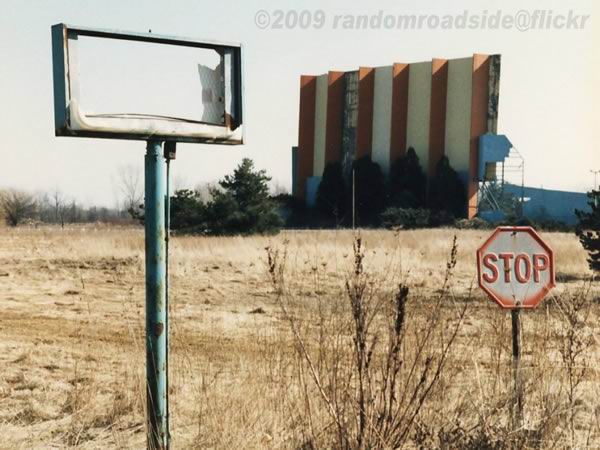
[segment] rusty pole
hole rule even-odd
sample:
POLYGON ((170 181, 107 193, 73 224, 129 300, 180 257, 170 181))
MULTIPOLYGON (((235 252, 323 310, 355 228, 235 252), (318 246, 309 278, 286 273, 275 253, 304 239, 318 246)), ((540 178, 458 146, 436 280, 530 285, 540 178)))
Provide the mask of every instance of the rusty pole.
POLYGON ((355 229, 355 201, 355 170, 353 167, 352 172, 352 226, 353 232, 355 229))
POLYGON ((523 386, 521 368, 521 333, 520 308, 511 309, 512 329, 512 341, 513 363, 513 384, 514 392, 512 417, 513 423, 513 429, 515 432, 519 430, 523 427, 523 386))
POLYGON ((145 158, 145 258, 146 280, 146 366, 147 388, 147 445, 149 449, 167 449, 169 445, 169 437, 167 415, 168 392, 167 387, 167 322, 166 285, 165 198, 166 194, 165 161, 161 150, 162 142, 151 140, 147 142, 147 152, 145 158))

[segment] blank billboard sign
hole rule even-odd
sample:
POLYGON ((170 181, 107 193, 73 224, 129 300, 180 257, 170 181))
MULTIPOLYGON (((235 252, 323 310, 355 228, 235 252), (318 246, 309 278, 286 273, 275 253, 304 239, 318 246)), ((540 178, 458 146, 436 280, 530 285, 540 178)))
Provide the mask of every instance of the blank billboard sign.
POLYGON ((150 137, 163 140, 190 142, 209 142, 238 144, 243 142, 242 111, 241 45, 182 39, 149 34, 140 34, 80 28, 60 24, 52 27, 55 110, 55 128, 57 136, 99 137, 146 140, 150 137))

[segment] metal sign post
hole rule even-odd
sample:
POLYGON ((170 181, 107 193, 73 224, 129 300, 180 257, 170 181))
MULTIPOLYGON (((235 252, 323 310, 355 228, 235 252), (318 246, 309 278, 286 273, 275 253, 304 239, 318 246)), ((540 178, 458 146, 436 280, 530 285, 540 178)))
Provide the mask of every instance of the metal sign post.
POLYGON ((517 430, 523 428, 523 391, 521 371, 521 335, 520 312, 519 308, 511 310, 512 328, 512 341, 513 363, 513 389, 514 395, 512 413, 512 420, 513 430, 517 430))
POLYGON ((477 251, 478 284, 500 307, 511 310, 512 328, 513 401, 511 411, 513 430, 517 431, 523 427, 524 409, 523 386, 521 367, 521 325, 520 310, 525 308, 534 309, 555 285, 554 257, 552 250, 531 227, 498 227, 477 251))
MULTIPOLYGON (((61 23, 51 27, 54 100, 54 128, 56 136, 120 139, 147 141, 147 151, 145 160, 145 237, 147 421, 148 449, 167 449, 169 445, 168 372, 168 237, 169 195, 168 191, 169 161, 175 158, 175 147, 177 142, 239 145, 244 143, 242 45, 178 37, 71 26, 61 23), (78 58, 81 53, 90 54, 90 48, 79 46, 81 36, 99 43, 103 39, 142 44, 160 59, 168 49, 194 49, 193 59, 176 70, 184 80, 196 78, 203 97, 174 95, 153 111, 120 110, 116 106, 107 107, 107 111, 90 113, 94 108, 85 105, 90 97, 85 88, 96 83, 80 83, 80 62, 94 61, 94 57, 78 58), (177 110, 190 112, 184 117, 174 117, 170 111, 177 110), (215 53, 220 59, 217 69, 213 66, 215 53), (166 140, 164 157, 161 150, 162 142, 166 140), (194 107, 181 109, 187 102, 194 107)), ((141 69, 137 67, 136 58, 149 58, 132 48, 127 51, 132 63, 122 74, 130 82, 141 69)), ((131 89, 127 95, 138 100, 147 96, 146 88, 131 89)), ((111 79, 94 68, 98 80, 111 79)), ((187 82, 180 86, 168 85, 168 89, 187 89, 187 82)), ((112 89, 110 83, 101 89, 112 89)))
POLYGON ((167 411, 168 397, 167 374, 167 311, 166 296, 167 291, 166 280, 167 261, 166 238, 166 189, 165 162, 162 151, 162 142, 151 140, 147 142, 147 152, 145 158, 145 215, 144 219, 145 229, 146 309, 146 356, 148 448, 157 449, 167 449, 169 444, 168 419, 167 411))

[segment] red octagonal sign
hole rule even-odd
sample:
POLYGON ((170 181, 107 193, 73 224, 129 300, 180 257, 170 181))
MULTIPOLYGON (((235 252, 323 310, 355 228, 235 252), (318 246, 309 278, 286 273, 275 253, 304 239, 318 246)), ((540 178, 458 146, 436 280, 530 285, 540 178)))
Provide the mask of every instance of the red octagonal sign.
POLYGON ((554 257, 551 249, 531 227, 498 227, 494 232, 477 251, 477 262, 479 286, 495 301, 502 307, 510 309, 523 308, 535 308, 545 296, 555 285, 555 276, 554 257))

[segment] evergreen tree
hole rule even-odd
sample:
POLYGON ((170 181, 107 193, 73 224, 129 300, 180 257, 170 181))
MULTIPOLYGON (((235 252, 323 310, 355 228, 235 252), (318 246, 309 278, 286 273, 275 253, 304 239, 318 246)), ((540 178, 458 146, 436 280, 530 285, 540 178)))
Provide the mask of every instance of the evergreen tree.
POLYGON ((337 223, 343 219, 346 211, 347 201, 347 190, 343 175, 342 166, 340 162, 335 162, 326 164, 317 192, 316 203, 317 209, 329 218, 335 218, 337 223))
POLYGON ((417 155, 413 147, 409 147, 405 155, 397 159, 391 166, 389 178, 389 203, 391 207, 408 208, 420 208, 425 206, 426 184, 426 176, 422 169, 417 155))
POLYGON ((203 202, 201 192, 184 189, 176 191, 171 198, 171 229, 219 235, 262 233, 276 232, 283 222, 277 212, 277 203, 270 197, 268 183, 270 179, 263 170, 255 170, 253 163, 250 159, 244 159, 231 175, 226 175, 219 183, 218 187, 209 188, 210 199, 207 203, 203 202))
POLYGON ((371 160, 371 156, 365 156, 353 162, 355 190, 355 196, 356 212, 358 219, 357 223, 363 226, 377 224, 380 219, 380 215, 385 205, 385 186, 383 174, 379 165, 371 160))
POLYGON ((188 229, 202 227, 206 227, 206 207, 200 198, 199 193, 188 189, 177 190, 171 198, 170 205, 170 227, 174 230, 188 229))
POLYGON ((251 232, 249 228, 250 225, 246 219, 246 216, 242 213, 236 200, 231 192, 221 190, 214 187, 210 189, 212 199, 207 206, 207 233, 214 235, 247 234, 251 232))
POLYGON ((591 208, 590 212, 576 210, 575 212, 579 220, 579 222, 576 228, 576 232, 582 245, 589 255, 588 262, 591 269, 596 272, 600 272, 600 190, 593 190, 588 192, 589 204, 591 208))
POLYGON ((435 174, 430 183, 430 188, 428 198, 429 208, 436 212, 447 212, 456 218, 465 216, 466 212, 466 193, 464 185, 460 179, 457 172, 452 168, 447 157, 443 156, 437 164, 435 174))
POLYGON ((271 178, 267 176, 264 170, 255 170, 252 160, 245 158, 235 170, 232 175, 227 175, 219 183, 221 189, 212 189, 213 200, 208 205, 209 226, 212 233, 219 234, 235 234, 264 233, 277 231, 283 222, 276 211, 276 203, 270 198, 268 184, 271 178))

